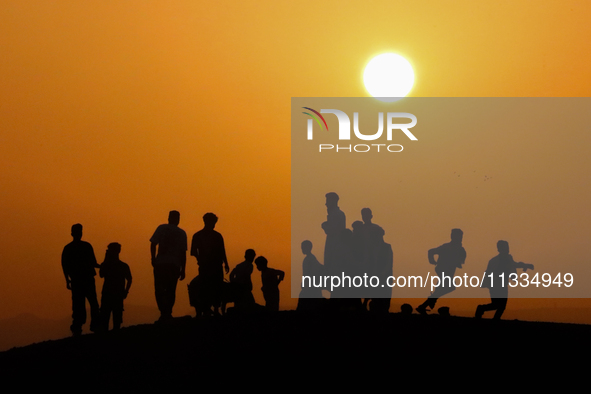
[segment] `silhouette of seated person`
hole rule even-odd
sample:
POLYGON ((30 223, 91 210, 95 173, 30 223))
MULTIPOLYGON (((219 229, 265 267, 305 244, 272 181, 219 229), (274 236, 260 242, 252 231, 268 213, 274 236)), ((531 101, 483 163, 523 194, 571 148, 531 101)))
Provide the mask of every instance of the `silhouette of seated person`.
POLYGON ((306 240, 301 243, 301 249, 305 257, 302 264, 302 289, 299 296, 297 308, 296 311, 316 311, 324 307, 326 300, 322 295, 322 287, 314 286, 314 282, 320 284, 321 277, 323 276, 324 267, 317 259, 312 252, 313 245, 311 241, 306 240))
POLYGON ((500 319, 506 308, 508 297, 509 282, 517 276, 517 268, 521 268, 525 272, 529 269, 534 269, 534 265, 521 262, 515 262, 509 252, 509 245, 507 241, 500 240, 496 243, 499 254, 491 259, 488 264, 481 287, 489 289, 491 299, 491 303, 482 305, 478 305, 475 316, 477 318, 481 318, 486 311, 496 310, 493 319, 500 319), (489 275, 493 274, 492 280, 489 275))
POLYGON ((121 245, 117 243, 110 243, 105 254, 105 259, 100 268, 99 274, 104 280, 101 296, 101 318, 103 330, 107 331, 109 326, 110 316, 113 315, 113 330, 117 330, 121 327, 124 308, 124 299, 126 299, 132 282, 132 277, 129 265, 119 260, 119 256, 121 249, 121 245))
POLYGON ((191 251, 191 255, 196 257, 197 263, 199 267, 199 275, 207 303, 213 307, 214 314, 219 315, 219 310, 221 303, 221 295, 224 276, 224 269, 227 274, 229 269, 223 238, 221 234, 214 230, 219 217, 212 213, 206 213, 203 217, 204 225, 203 229, 195 233, 192 239, 191 251))
POLYGON ((212 307, 211 300, 208 298, 209 296, 206 285, 200 275, 198 275, 189 283, 188 288, 190 305, 194 307, 196 312, 196 318, 204 317, 208 317, 212 316, 212 307))
POLYGON ((252 291, 253 287, 251 277, 254 268, 253 263, 257 253, 252 249, 247 249, 244 256, 245 260, 237 265, 230 274, 230 282, 233 286, 234 304, 236 309, 241 310, 247 309, 251 307, 256 303, 252 291))
POLYGON ((81 224, 74 224, 71 228, 71 234, 74 240, 64 247, 61 258, 62 267, 66 282, 67 289, 71 291, 72 297, 72 317, 73 321, 70 327, 71 331, 74 336, 80 335, 82 331, 82 327, 86 322, 86 299, 89 303, 91 316, 90 330, 94 332, 100 329, 100 311, 96 293, 95 280, 96 272, 95 268, 101 268, 98 264, 91 244, 81 240, 82 236, 83 228, 81 224))
POLYGON ((279 310, 280 293, 278 286, 281 281, 283 281, 285 275, 284 271, 268 267, 268 262, 266 258, 262 256, 256 258, 255 264, 261 273, 262 285, 262 290, 266 305, 267 310, 275 312, 279 310))

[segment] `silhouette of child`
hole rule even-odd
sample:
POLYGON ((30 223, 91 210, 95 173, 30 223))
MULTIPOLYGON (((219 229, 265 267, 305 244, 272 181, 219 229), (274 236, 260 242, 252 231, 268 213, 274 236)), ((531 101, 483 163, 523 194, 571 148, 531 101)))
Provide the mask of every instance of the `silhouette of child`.
POLYGON ((252 286, 251 275, 253 271, 253 264, 256 254, 252 248, 245 251, 245 261, 237 265, 230 274, 230 283, 235 286, 235 306, 238 308, 243 308, 253 306, 255 302, 252 292, 252 286))
POLYGON ((104 262, 101 264, 99 274, 104 280, 101 297, 101 306, 100 310, 103 329, 108 332, 110 316, 112 312, 113 316, 113 329, 116 330, 120 328, 122 323, 123 305, 123 300, 126 298, 132 283, 132 278, 129 266, 125 263, 119 260, 119 254, 121 250, 121 245, 117 243, 110 243, 107 249, 104 262))
POLYGON ((262 284, 262 290, 266 305, 267 308, 272 311, 279 311, 279 303, 280 295, 278 285, 284 278, 285 274, 283 271, 267 267, 267 259, 262 256, 255 259, 256 268, 261 272, 262 284))

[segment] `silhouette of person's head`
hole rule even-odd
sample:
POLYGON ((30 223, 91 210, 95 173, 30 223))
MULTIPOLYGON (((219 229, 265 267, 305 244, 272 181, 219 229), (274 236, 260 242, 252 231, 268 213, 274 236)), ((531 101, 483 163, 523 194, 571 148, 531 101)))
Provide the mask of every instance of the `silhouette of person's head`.
POLYGON ((451 234, 451 240, 454 242, 461 243, 463 238, 463 231, 460 229, 459 229, 455 228, 457 229, 452 229, 451 234))
POLYGON ((244 257, 246 259, 244 260, 252 263, 254 261, 256 254, 254 250, 252 249, 246 249, 244 257))
POLYGON ((118 259, 121 250, 121 246, 119 243, 113 242, 108 245, 106 253, 106 260, 107 258, 114 259, 118 259))
POLYGON ((361 211, 362 219, 365 224, 370 224, 373 217, 372 212, 370 208, 363 208, 361 211))
POLYGON ((113 253, 118 255, 119 254, 121 250, 121 246, 119 243, 115 242, 108 244, 108 248, 107 250, 111 251, 113 253))
POLYGON ((509 246, 508 242, 503 240, 499 240, 497 243, 497 248, 499 253, 503 255, 508 255, 509 253, 509 246))
POLYGON ((356 221, 352 223, 353 233, 357 233, 363 230, 363 225, 364 225, 362 221, 356 221))
POLYGON ((74 240, 78 241, 81 240, 82 236, 82 231, 83 227, 80 223, 72 225, 71 230, 71 234, 74 239, 74 240))
POLYGON ((301 243, 301 249, 303 254, 307 255, 311 253, 313 245, 311 241, 307 240, 306 240, 301 243))
POLYGON ((325 195, 326 199, 326 205, 328 208, 333 207, 337 207, 338 205, 339 198, 338 194, 337 194, 333 192, 330 192, 325 195))
POLYGON ((180 223, 180 214, 178 211, 174 210, 169 212, 168 221, 169 224, 176 226, 180 223))
POLYGON ((206 213, 203 217, 204 224, 206 228, 210 229, 214 229, 216 224, 218 220, 218 218, 214 213, 208 212, 210 213, 206 213))
POLYGON ((258 270, 261 271, 264 269, 268 268, 267 267, 268 262, 266 258, 262 256, 260 256, 256 258, 255 263, 257 267, 258 270))

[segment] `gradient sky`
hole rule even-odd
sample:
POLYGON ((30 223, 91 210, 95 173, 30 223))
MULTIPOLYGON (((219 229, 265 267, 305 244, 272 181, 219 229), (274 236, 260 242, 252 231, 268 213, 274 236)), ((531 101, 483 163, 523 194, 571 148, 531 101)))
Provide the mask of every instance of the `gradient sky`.
MULTIPOLYGON (((366 97, 362 81, 363 68, 373 55, 388 51, 402 54, 413 64, 416 76, 412 97, 585 97, 591 94, 591 24, 591 5, 588 1, 408 2, 384 1, 304 1, 210 2, 188 1, 4 1, 0 13, 0 150, 1 169, 0 319, 27 312, 43 317, 59 317, 71 314, 70 296, 61 272, 60 257, 63 246, 71 241, 70 226, 77 222, 84 224, 84 239, 93 245, 99 262, 109 242, 122 244, 121 259, 130 265, 135 279, 127 303, 155 305, 148 242, 157 225, 166 222, 168 210, 181 211, 181 226, 189 236, 202 228, 202 214, 211 211, 220 217, 217 228, 224 236, 231 268, 242 261, 244 250, 250 247, 268 258, 270 266, 290 272, 290 97, 366 97)), ((179 291, 178 311, 188 310, 187 292, 179 291)), ((188 257, 188 278, 198 273, 194 258, 188 257)), ((295 307, 295 301, 282 297, 282 308, 295 307)), ((289 277, 280 290, 289 295, 289 277)), ((258 274, 253 274, 255 288, 261 288, 258 274)))

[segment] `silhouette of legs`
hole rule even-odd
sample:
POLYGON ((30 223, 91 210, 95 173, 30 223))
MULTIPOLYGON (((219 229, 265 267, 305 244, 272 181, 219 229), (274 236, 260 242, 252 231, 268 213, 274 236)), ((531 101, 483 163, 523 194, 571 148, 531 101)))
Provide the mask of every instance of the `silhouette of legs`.
POLYGON ((424 315, 428 314, 427 313, 427 309, 428 307, 431 311, 433 309, 437 300, 438 299, 433 299, 429 297, 425 302, 415 309, 421 314, 424 315))
POLYGON ((422 314, 426 314, 427 308, 433 310, 436 303, 439 298, 455 290, 455 287, 437 287, 435 291, 430 295, 424 303, 417 307, 417 311, 422 314))
POLYGON ((226 286, 230 289, 229 290, 234 297, 234 305, 236 309, 242 310, 246 310, 250 308, 255 304, 255 300, 249 285, 241 283, 230 283, 230 286, 226 286))
MULTIPOLYGON (((444 276, 443 273, 438 272, 439 282, 440 286, 437 287, 433 293, 429 296, 425 302, 415 309, 420 313, 424 315, 427 313, 427 308, 433 310, 436 303, 439 298, 454 291, 456 287, 448 280, 444 280, 444 276)), ((444 275, 447 277, 453 278, 455 274, 455 269, 450 272, 451 273, 444 275)))
POLYGON ((116 330, 120 329, 122 323, 122 319, 123 309, 121 305, 121 308, 115 308, 113 311, 113 329, 116 330))
POLYGON ((199 267, 199 276, 201 277, 205 298, 206 305, 213 307, 214 314, 219 314, 219 310, 221 303, 222 288, 224 275, 222 265, 217 266, 205 265, 205 264, 199 267))
POLYGON ((113 318, 113 329, 115 330, 120 328, 122 323, 123 305, 123 298, 111 295, 103 294, 101 300, 101 306, 100 310, 101 316, 102 328, 104 331, 108 331, 110 318, 112 312, 113 318))
POLYGON ((273 312, 279 311, 279 306, 280 294, 278 288, 275 292, 275 290, 270 291, 268 290, 263 292, 264 297, 266 305, 266 307, 271 311, 275 311, 273 312))
POLYGON ((482 305, 478 305, 475 316, 477 318, 481 318, 485 311, 496 310, 495 314, 493 319, 500 320, 506 308, 507 303, 508 299, 508 288, 494 288, 490 289, 491 303, 482 305))
POLYGON ((172 318, 172 310, 175 302, 176 288, 180 273, 180 268, 173 264, 158 264, 154 266, 155 293, 157 304, 161 314, 160 320, 172 318))
POLYGON ((71 286, 73 315, 72 313, 73 322, 70 328, 74 335, 80 335, 82 331, 82 327, 86 322, 86 300, 87 298, 90 306, 91 317, 90 330, 94 332, 99 328, 100 312, 97 298, 94 277, 86 280, 73 280, 71 286))

